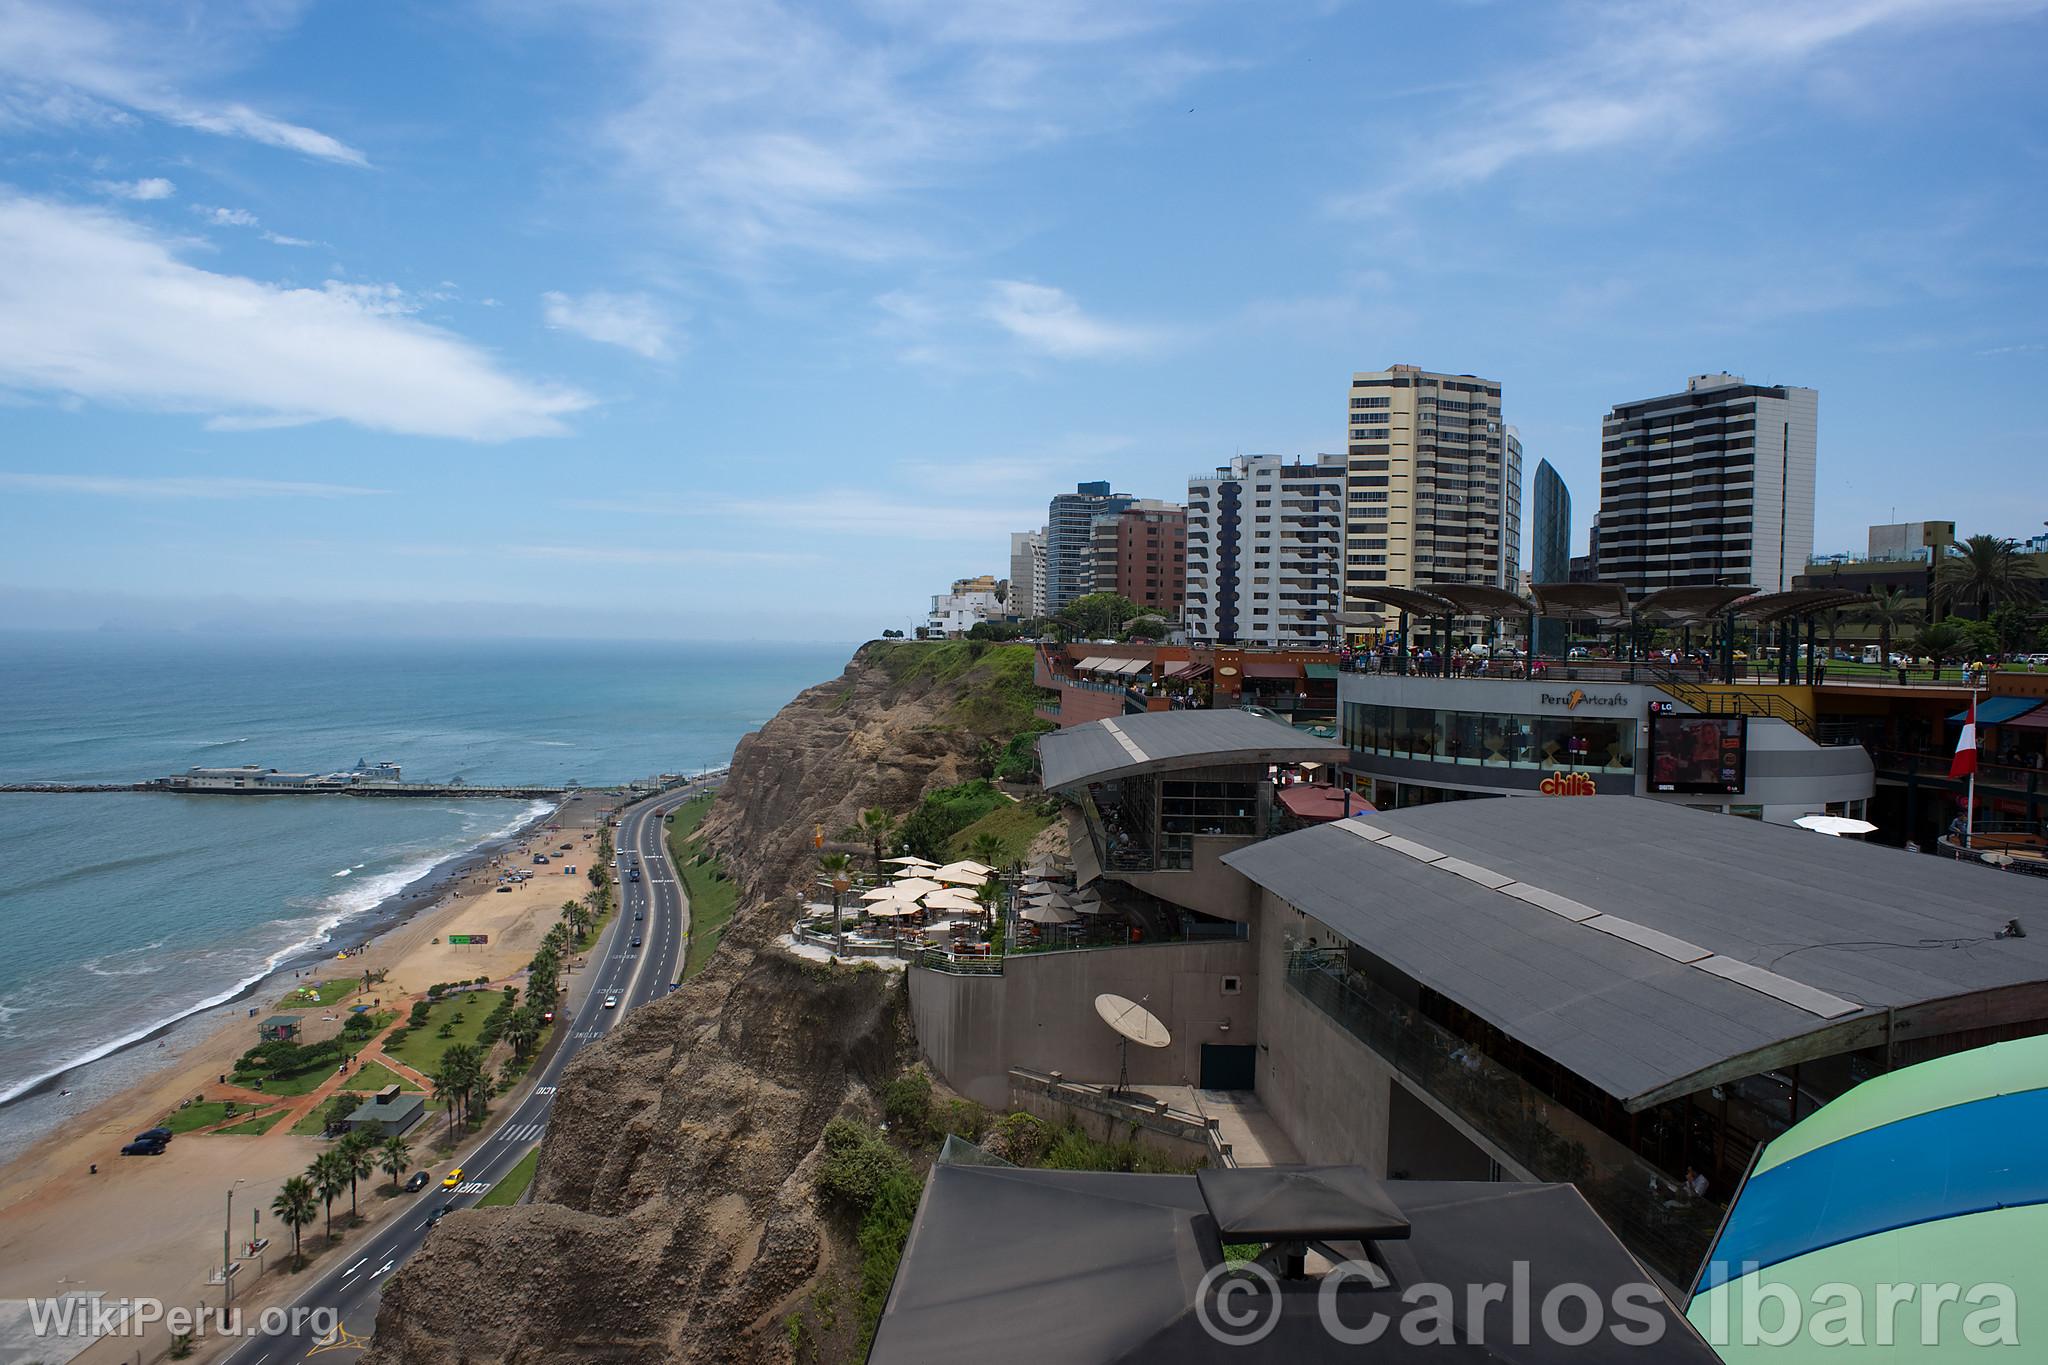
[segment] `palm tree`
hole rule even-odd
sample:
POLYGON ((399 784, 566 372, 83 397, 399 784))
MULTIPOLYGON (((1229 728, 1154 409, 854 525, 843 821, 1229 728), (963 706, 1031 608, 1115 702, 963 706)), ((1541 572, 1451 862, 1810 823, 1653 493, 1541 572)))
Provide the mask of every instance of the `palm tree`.
POLYGON ((1985 534, 1971 536, 1959 544, 1960 555, 1943 559, 1936 570, 1934 590, 1938 601, 1952 605, 1957 598, 1976 602, 1978 620, 1988 619, 1992 607, 2001 602, 2033 600, 2039 594, 2038 567, 2022 553, 2016 540, 1985 534))
POLYGON ((368 1131, 356 1130, 349 1133, 334 1149, 348 1171, 352 1218, 358 1214, 357 1181, 371 1177, 376 1168, 376 1140, 368 1131))
POLYGON ((844 947, 841 923, 841 908, 842 892, 839 884, 847 879, 851 862, 849 856, 842 852, 830 852, 819 855, 818 864, 827 881, 833 883, 833 897, 835 953, 842 952, 844 947))
POLYGON ((1891 660, 1891 647, 1894 630, 1917 624, 1921 614, 1903 589, 1895 586, 1880 586, 1872 591, 1872 601, 1861 610, 1861 617, 1878 628, 1881 664, 1888 667, 1891 660))
POLYGON ((449 1082, 447 1098, 450 1108, 452 1136, 454 1115, 458 1112, 468 1113, 470 1100, 483 1078, 483 1062, 479 1049, 472 1044, 456 1043, 445 1049, 442 1055, 441 1071, 437 1079, 437 1088, 445 1077, 449 1082))
POLYGON ((540 1022, 531 1006, 513 1013, 504 1031, 504 1036, 513 1048, 515 1058, 524 1059, 540 1034, 540 1022))
POLYGON ((332 1241, 332 1203, 349 1184, 350 1178, 347 1167, 337 1151, 330 1149, 316 1157, 308 1168, 307 1177, 314 1191, 321 1199, 325 1208, 326 1236, 332 1241))
POLYGON ((969 857, 993 869, 1000 866, 1006 849, 1004 842, 999 836, 991 832, 984 832, 977 835, 970 843, 968 851, 969 857))
POLYGON ((393 1194, 398 1192, 400 1178, 411 1166, 411 1154, 409 1144, 402 1135, 392 1134, 384 1139, 375 1151, 379 1168, 391 1177, 393 1194))
POLYGON ((1002 896, 1002 882, 996 878, 991 877, 975 888, 975 897, 981 904, 985 913, 993 920, 994 914, 1002 896))
POLYGON ((1951 622, 1942 621, 1923 625, 1910 645, 1915 654, 1929 658, 1933 662, 1935 679, 1939 681, 1942 663, 1961 654, 1967 642, 1962 630, 1951 622))
POLYGON ((291 1228, 295 1269, 304 1266, 300 1247, 301 1228, 317 1217, 316 1196, 311 1184, 306 1178, 294 1176, 286 1179, 272 1205, 273 1216, 291 1228))
POLYGON ((898 825, 896 818, 883 808, 875 807, 861 811, 858 828, 869 841, 877 874, 881 873, 886 847, 897 831, 898 825))

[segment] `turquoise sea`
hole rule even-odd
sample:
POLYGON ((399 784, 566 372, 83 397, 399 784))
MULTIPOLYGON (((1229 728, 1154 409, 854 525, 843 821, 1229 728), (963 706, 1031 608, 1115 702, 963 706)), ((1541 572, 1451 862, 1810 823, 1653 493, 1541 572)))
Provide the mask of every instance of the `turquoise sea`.
MULTIPOLYGON (((250 763, 304 772, 343 769, 362 759, 400 763, 407 779, 598 784, 724 765, 736 741, 805 687, 838 674, 851 645, 325 642, 0 634, 0 783, 133 781, 204 766, 250 763)), ((350 798, 0 794, 0 1143, 33 1137, 192 1044, 225 1000, 363 926, 370 911, 439 864, 515 827, 546 807, 506 800, 363 800, 350 798)))

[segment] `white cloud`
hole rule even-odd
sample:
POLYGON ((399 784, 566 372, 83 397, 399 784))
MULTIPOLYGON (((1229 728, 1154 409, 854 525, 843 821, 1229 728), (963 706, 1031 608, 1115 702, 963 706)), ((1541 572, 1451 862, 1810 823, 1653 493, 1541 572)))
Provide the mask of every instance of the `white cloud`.
POLYGON ((202 206, 194 204, 191 210, 206 221, 217 226, 258 227, 258 219, 246 209, 202 206))
POLYGON ((551 291, 543 294, 545 320, 548 326, 573 332, 591 340, 623 348, 651 360, 667 359, 672 353, 672 327, 655 303, 644 294, 619 294, 597 291, 577 296, 551 291))
POLYGON ((288 288, 186 265, 163 240, 110 213, 0 192, 0 344, 0 385, 157 409, 264 419, 341 420, 379 431, 488 440, 561 432, 565 416, 588 406, 590 399, 574 391, 528 381, 504 371, 490 355, 456 335, 397 314, 390 287, 288 288))
POLYGON ((312 241, 274 232, 266 229, 260 234, 264 240, 276 245, 300 248, 311 247, 317 244, 312 241))
POLYGON ((0 472, 0 486, 34 492, 140 499, 224 500, 276 497, 343 498, 385 495, 388 490, 335 484, 226 477, 139 477, 18 473, 0 472))
POLYGON ((1785 86, 1787 75, 1860 38, 2028 16, 2048 10, 2048 0, 1718 0, 1608 0, 1558 11, 1555 25, 1565 48, 1471 83, 1476 92, 1464 106, 1430 101, 1431 126, 1415 145, 1410 170, 1386 176, 1373 190, 1340 201, 1354 211, 1380 209, 1406 194, 1481 182, 1524 162, 1639 144, 1684 142, 1702 136, 1785 86))
POLYGON ((622 76, 620 101, 599 127, 598 151, 615 157, 624 183, 658 203, 668 221, 730 260, 749 262, 786 250, 854 260, 884 260, 925 253, 946 222, 921 200, 953 173, 1106 125, 1210 68, 1172 49, 1167 32, 1186 8, 1156 0, 1040 0, 1022 5, 994 0, 872 0, 864 6, 801 6, 776 0, 583 0, 579 5, 509 7, 542 23, 568 12, 592 18, 622 76))
POLYGON ((219 136, 239 138, 346 165, 367 165, 364 154, 332 136, 232 101, 214 103, 186 93, 184 85, 219 71, 241 37, 275 27, 291 10, 274 4, 224 5, 209 10, 202 21, 174 6, 126 8, 119 19, 85 12, 82 7, 27 0, 0 0, 0 110, 23 122, 76 123, 113 121, 137 114, 219 136))
POLYGON ((1091 317, 1064 290, 1019 280, 992 282, 984 315, 1031 350, 1058 358, 1090 358, 1141 353, 1158 347, 1167 337, 1155 328, 1112 323, 1091 317))
POLYGON ((136 201, 151 201, 167 199, 174 195, 176 187, 171 180, 160 177, 149 177, 130 181, 96 181, 93 186, 104 194, 136 201))

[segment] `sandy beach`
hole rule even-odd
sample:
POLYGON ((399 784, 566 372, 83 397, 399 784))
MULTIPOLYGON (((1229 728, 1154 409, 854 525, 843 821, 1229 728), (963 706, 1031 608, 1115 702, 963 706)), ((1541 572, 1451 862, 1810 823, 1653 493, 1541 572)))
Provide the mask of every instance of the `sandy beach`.
MULTIPOLYGON (((269 1207, 284 1179, 299 1174, 326 1143, 318 1137, 293 1135, 285 1121, 260 1136, 197 1132, 180 1135, 160 1157, 121 1157, 120 1146, 196 1097, 235 1099, 244 1104, 291 1103, 294 1116, 311 1103, 271 1100, 220 1082, 238 1057, 257 1043, 256 1022, 276 1012, 299 1014, 305 1043, 338 1034, 351 1004, 399 1010, 434 984, 488 977, 501 982, 522 970, 565 901, 587 894, 597 828, 615 804, 603 796, 578 797, 507 844, 444 868, 430 898, 399 898, 382 913, 410 915, 347 956, 279 973, 253 994, 210 1012, 216 1026, 149 1080, 104 1102, 0 1167, 0 1301, 96 1291, 110 1300, 140 1295, 175 1304, 221 1303, 222 1289, 206 1279, 221 1263, 225 1231, 238 1252, 253 1235, 273 1238, 261 1276, 254 1261, 237 1274, 236 1298, 259 1304, 283 1293, 279 1262, 289 1260, 290 1232, 273 1224, 269 1207), (384 972, 382 981, 326 1009, 288 1003, 291 991, 311 981, 358 978, 384 972), (500 871, 516 867, 535 875, 507 892, 496 891, 500 871), (449 935, 486 935, 487 946, 449 944, 449 935), (544 867, 531 864, 531 854, 543 850, 559 855, 544 867)), ((75 1358, 83 1363, 147 1358, 168 1343, 158 1338, 108 1337, 75 1358)), ((406 1196, 386 1199, 382 1174, 363 1184, 360 1207, 367 1218, 406 1203, 406 1196)), ((410 1133, 419 1165, 434 1160, 427 1123, 410 1133)), ((321 1238, 317 1221, 303 1233, 309 1248, 321 1238)))

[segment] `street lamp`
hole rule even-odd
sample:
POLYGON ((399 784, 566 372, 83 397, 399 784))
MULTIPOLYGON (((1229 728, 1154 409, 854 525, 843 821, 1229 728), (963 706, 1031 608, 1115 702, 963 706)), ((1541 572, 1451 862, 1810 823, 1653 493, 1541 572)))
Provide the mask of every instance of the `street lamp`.
POLYGON ((233 1263, 231 1249, 232 1227, 232 1201, 235 1187, 246 1182, 242 1179, 238 1179, 226 1190, 226 1218, 223 1235, 223 1266, 224 1308, 232 1302, 232 1279, 233 1263))
POLYGON ((833 893, 835 955, 844 956, 843 926, 841 912, 841 903, 843 895, 851 886, 850 876, 843 868, 833 872, 830 883, 833 893))

